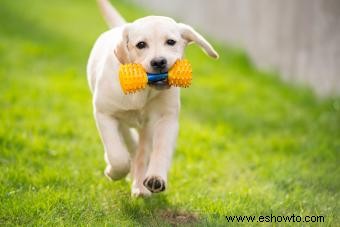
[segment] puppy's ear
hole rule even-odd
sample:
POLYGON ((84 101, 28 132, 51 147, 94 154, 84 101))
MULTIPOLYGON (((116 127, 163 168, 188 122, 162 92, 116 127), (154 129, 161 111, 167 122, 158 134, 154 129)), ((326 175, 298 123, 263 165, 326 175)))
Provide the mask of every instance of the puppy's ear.
POLYGON ((115 54, 117 58, 121 64, 125 64, 130 63, 129 53, 128 48, 129 37, 128 36, 128 26, 125 26, 125 27, 122 33, 122 38, 121 40, 114 51, 115 54))
POLYGON ((182 36, 188 43, 189 44, 193 42, 197 43, 207 54, 213 58, 218 59, 219 57, 218 53, 215 50, 209 42, 201 35, 190 26, 182 23, 179 23, 180 31, 182 36))

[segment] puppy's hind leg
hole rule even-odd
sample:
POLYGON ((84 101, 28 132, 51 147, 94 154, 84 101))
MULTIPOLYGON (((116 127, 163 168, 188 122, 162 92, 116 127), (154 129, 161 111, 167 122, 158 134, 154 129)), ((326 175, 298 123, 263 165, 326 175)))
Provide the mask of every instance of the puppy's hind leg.
POLYGON ((130 167, 130 155, 127 149, 119 129, 119 124, 118 120, 111 116, 100 112, 95 111, 95 116, 97 127, 100 133, 101 138, 104 145, 105 153, 105 159, 107 163, 107 166, 104 173, 108 177, 113 180, 117 180, 122 178, 126 176, 129 171, 130 167))
POLYGON ((120 124, 119 129, 126 145, 129 153, 132 155, 136 152, 138 140, 139 140, 138 136, 138 132, 135 129, 131 128, 124 124, 120 124))

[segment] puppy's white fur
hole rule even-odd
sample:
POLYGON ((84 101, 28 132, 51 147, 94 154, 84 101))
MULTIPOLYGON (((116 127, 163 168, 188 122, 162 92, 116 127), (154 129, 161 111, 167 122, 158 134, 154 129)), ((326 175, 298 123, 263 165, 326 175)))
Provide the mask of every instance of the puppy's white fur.
POLYGON ((130 171, 132 179, 132 196, 146 196, 165 189, 167 180, 167 175, 178 132, 178 117, 180 108, 179 89, 174 87, 163 90, 157 90, 149 87, 134 94, 126 95, 122 92, 118 78, 118 71, 120 64, 133 63, 139 63, 149 72, 155 72, 149 63, 155 58, 162 57, 167 60, 166 70, 172 67, 175 61, 182 58, 186 45, 192 42, 199 44, 207 54, 214 58, 218 58, 218 54, 204 38, 188 25, 177 23, 171 18, 156 16, 145 17, 137 20, 132 23, 127 23, 111 5, 107 0, 97 0, 108 23, 112 28, 100 36, 97 40, 90 55, 87 68, 88 80, 93 97, 93 104, 95 120, 104 146, 106 164, 105 175, 114 180, 121 179, 130 171), (147 47, 143 49, 137 49, 136 44, 142 41, 146 43, 147 47), (175 40, 176 44, 172 47, 165 42, 169 39, 175 40), (138 136, 134 136, 132 129, 136 129, 138 136))

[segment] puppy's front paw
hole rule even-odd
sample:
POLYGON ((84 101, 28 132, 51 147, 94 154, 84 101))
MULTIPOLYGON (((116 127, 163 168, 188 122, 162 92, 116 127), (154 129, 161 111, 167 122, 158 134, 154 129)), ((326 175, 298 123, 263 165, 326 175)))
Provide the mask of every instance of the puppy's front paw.
POLYGON ((166 189, 165 182, 161 177, 157 176, 148 176, 143 182, 144 186, 153 193, 156 193, 164 191, 166 189))

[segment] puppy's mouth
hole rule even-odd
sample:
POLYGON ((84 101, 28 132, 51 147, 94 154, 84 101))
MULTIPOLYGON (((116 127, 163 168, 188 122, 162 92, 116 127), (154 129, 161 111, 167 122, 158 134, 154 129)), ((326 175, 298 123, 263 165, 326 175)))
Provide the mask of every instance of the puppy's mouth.
MULTIPOLYGON (((149 86, 157 90, 161 90, 168 89, 170 88, 170 84, 169 86, 167 78, 162 78, 162 76, 159 76, 159 79, 155 79, 154 81, 150 81, 148 82, 149 86)), ((167 74, 167 73, 169 69, 167 68, 163 68, 165 69, 156 70, 152 70, 153 72, 149 73, 156 76, 155 78, 157 78, 157 76, 162 74, 164 75, 167 74)))
POLYGON ((168 69, 170 68, 166 67, 162 69, 151 69, 150 72, 147 73, 154 74, 161 74, 166 73, 170 70, 168 69))
POLYGON ((170 85, 169 85, 167 80, 159 80, 161 81, 157 81, 149 83, 149 86, 157 90, 162 90, 171 88, 170 87, 170 85))

